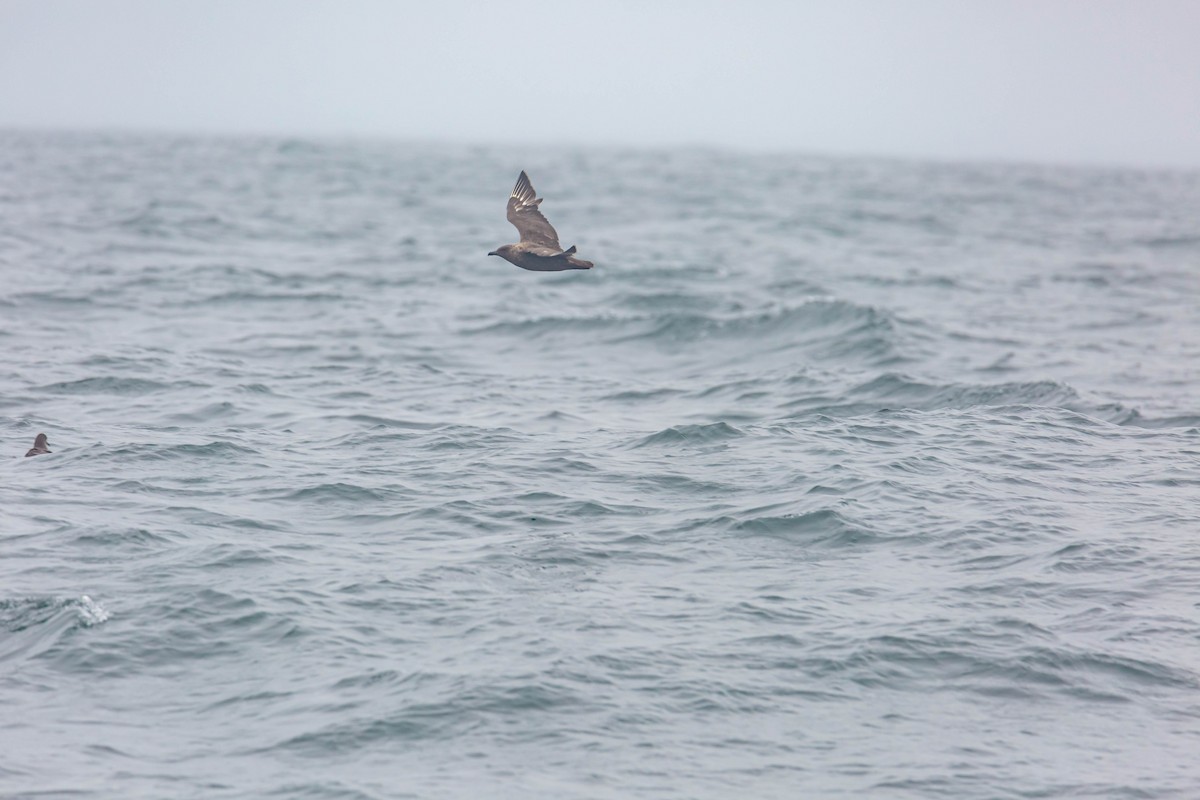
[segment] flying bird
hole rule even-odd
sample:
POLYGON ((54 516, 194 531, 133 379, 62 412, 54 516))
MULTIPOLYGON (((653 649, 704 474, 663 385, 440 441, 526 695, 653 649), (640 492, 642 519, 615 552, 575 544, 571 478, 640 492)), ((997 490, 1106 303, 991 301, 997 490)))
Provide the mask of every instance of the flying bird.
POLYGON ((538 208, 543 199, 537 197, 526 173, 522 171, 507 203, 507 218, 517 229, 520 235, 520 243, 503 245, 487 255, 496 255, 523 269, 534 271, 559 271, 575 269, 590 269, 595 265, 591 262, 575 258, 576 246, 564 250, 559 243, 557 233, 538 208))
POLYGON ((47 435, 43 433, 39 433, 36 437, 34 447, 26 453, 26 457, 29 457, 38 455, 51 453, 48 448, 48 442, 47 435))

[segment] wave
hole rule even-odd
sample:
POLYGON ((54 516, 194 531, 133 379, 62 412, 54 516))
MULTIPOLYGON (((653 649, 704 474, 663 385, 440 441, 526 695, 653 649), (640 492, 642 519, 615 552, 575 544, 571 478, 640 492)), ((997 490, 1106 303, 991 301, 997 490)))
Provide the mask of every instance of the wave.
POLYGON ((956 384, 942 385, 922 383, 897 374, 885 374, 852 389, 850 393, 870 396, 886 401, 893 401, 905 407, 934 408, 949 407, 963 408, 973 406, 1037 405, 1062 406, 1080 401, 1078 393, 1067 385, 1054 381, 1043 381, 991 384, 956 384))
POLYGON ((737 428, 724 422, 674 426, 645 437, 637 441, 633 446, 637 448, 651 446, 687 444, 707 444, 744 436, 744 432, 737 428))
POLYGON ((90 293, 72 294, 61 290, 53 292, 42 292, 38 291, 15 294, 6 304, 19 307, 28 303, 73 306, 84 306, 94 304, 94 296, 90 293))
POLYGON ((183 307, 191 307, 217 305, 235 307, 242 303, 318 302, 338 303, 346 300, 345 296, 339 293, 315 291, 279 292, 231 291, 193 299, 183 303, 183 307))
POLYGON ((113 229, 131 234, 141 239, 172 241, 182 238, 196 241, 225 243, 246 234, 245 230, 233 220, 191 202, 174 202, 151 200, 140 209, 114 222, 113 229))
MULTIPOLYGON (((909 353, 922 337, 919 324, 904 320, 888 310, 838 299, 814 298, 799 304, 750 313, 725 314, 670 310, 655 314, 598 314, 579 316, 550 315, 515 321, 505 321, 463 331, 466 335, 517 336, 529 340, 586 336, 590 342, 603 335, 605 344, 650 344, 670 350, 684 350, 695 347, 709 348, 714 343, 730 343, 742 348, 750 341, 758 352, 802 347, 809 357, 820 360, 858 360, 876 364, 898 363, 911 359, 909 353)), ((746 355, 739 349, 739 359, 746 355)))
POLYGON ((503 321, 460 331, 466 335, 509 335, 535 339, 540 337, 573 332, 593 332, 597 330, 623 327, 630 324, 640 323, 643 318, 614 315, 590 315, 576 316, 548 315, 516 321, 503 321))
POLYGON ((1119 423, 1126 426, 1159 430, 1176 428, 1193 429, 1200 429, 1200 414, 1185 414, 1154 418, 1150 417, 1145 417, 1134 408, 1125 419, 1119 423))
POLYGON ((333 754, 379 748, 390 751, 403 742, 422 743, 452 739, 478 726, 482 719, 502 720, 517 715, 558 712, 582 706, 582 698, 560 685, 543 679, 529 682, 513 680, 496 685, 488 684, 465 687, 457 676, 429 674, 422 677, 423 696, 447 696, 445 700, 407 703, 400 709, 353 717, 343 705, 341 716, 352 718, 288 737, 269 749, 290 751, 311 757, 326 758, 333 754))
POLYGON ((1126 424, 1137 416, 1137 412, 1121 404, 1087 402, 1071 386, 1055 381, 1010 382, 994 384, 943 384, 927 383, 894 373, 888 373, 846 390, 838 399, 823 395, 804 398, 787 402, 785 407, 797 409, 792 418, 817 414, 833 416, 856 416, 881 412, 906 410, 929 411, 949 409, 963 410, 975 407, 1046 407, 1062 409, 1116 424, 1126 424))
POLYGON ((50 384, 40 387, 40 391, 57 394, 98 394, 121 395, 143 395, 178 388, 192 388, 201 386, 201 384, 186 382, 166 383, 136 378, 124 378, 104 376, 50 384))
MULTIPOLYGON (((228 441, 214 441, 201 444, 188 443, 178 444, 167 444, 142 442, 116 445, 95 444, 71 451, 86 460, 117 461, 179 461, 206 460, 229 461, 243 458, 248 455, 257 455, 258 451, 228 441)), ((162 493, 169 493, 177 489, 162 489, 131 480, 122 483, 122 488, 127 491, 162 493)))
POLYGON ((809 669, 817 674, 841 674, 860 684, 917 687, 930 682, 985 696, 1033 699, 1052 693, 1090 702, 1128 702, 1146 689, 1194 691, 1199 684, 1190 671, 1155 661, 1038 642, 1047 638, 1045 632, 1018 621, 990 622, 986 627, 970 628, 959 627, 934 634, 892 633, 854 641, 852 650, 810 661, 809 669))
POLYGON ((746 315, 722 316, 689 313, 674 313, 653 317, 654 328, 631 338, 661 340, 671 342, 691 342, 707 339, 739 339, 750 338, 761 341, 783 334, 807 334, 809 341, 821 341, 833 336, 854 336, 869 332, 893 340, 901 325, 897 317, 890 312, 868 305, 862 305, 839 299, 815 298, 795 306, 783 307, 746 315))
POLYGON ((379 800, 390 795, 368 793, 361 788, 348 785, 340 781, 331 779, 325 779, 304 783, 285 783, 274 789, 265 790, 263 797, 282 797, 291 800, 379 800))
POLYGON ((186 424, 192 424, 201 423, 232 416, 237 413, 237 408, 234 404, 227 401, 222 401, 209 404, 193 412, 184 412, 171 415, 170 419, 175 422, 186 424))
POLYGON ((32 658, 53 647, 68 630, 80 627, 88 628, 102 624, 109 619, 109 612, 87 595, 69 598, 31 597, 0 601, 0 661, 32 658))
MULTIPOLYGON (((71 540, 73 545, 94 548, 121 548, 127 552, 132 550, 151 551, 159 551, 170 546, 173 537, 142 528, 108 527, 90 526, 73 536, 71 540)), ((113 487, 125 491, 130 490, 132 484, 142 488, 141 483, 126 481, 113 487)))
POLYGON ((663 399, 680 395, 684 391, 677 389, 661 388, 642 390, 626 390, 603 396, 601 400, 620 402, 640 402, 648 400, 663 399))
POLYGON ((739 534, 770 537, 807 545, 844 546, 864 544, 879 539, 878 535, 847 518, 834 509, 820 509, 798 514, 770 515, 760 516, 734 522, 731 527, 732 531, 739 534))
POLYGON ((352 414, 342 418, 349 421, 359 423, 374 428, 393 428, 421 430, 426 430, 438 427, 438 423, 424 422, 419 422, 411 420, 397 419, 366 414, 352 414))
POLYGON ((315 501, 321 503, 333 503, 358 504, 366 502, 375 503, 383 502, 388 499, 388 492, 371 489, 357 485, 339 482, 322 484, 303 488, 280 495, 277 499, 288 501, 315 501))

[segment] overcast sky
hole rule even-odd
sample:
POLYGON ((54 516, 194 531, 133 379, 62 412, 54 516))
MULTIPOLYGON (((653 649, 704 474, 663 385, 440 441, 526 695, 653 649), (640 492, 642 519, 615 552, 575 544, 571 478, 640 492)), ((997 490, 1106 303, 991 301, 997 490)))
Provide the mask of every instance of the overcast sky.
POLYGON ((0 127, 160 129, 181 131, 383 136, 426 140, 647 145, 693 144, 812 152, 1099 163, 1200 166, 1200 0, 806 0, 718 2, 667 0, 540 1, 378 0, 0 0, 0 127))

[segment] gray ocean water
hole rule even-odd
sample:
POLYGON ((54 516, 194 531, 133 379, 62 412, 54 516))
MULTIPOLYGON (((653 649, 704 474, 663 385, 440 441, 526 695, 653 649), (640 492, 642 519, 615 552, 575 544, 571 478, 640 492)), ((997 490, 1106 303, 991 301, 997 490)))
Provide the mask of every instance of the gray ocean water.
POLYGON ((931 163, 792 155, 0 132, 0 796, 7 798, 1197 798, 1200 785, 1200 172, 931 163), (519 170, 528 170, 550 220, 595 270, 529 274, 485 253, 515 238, 503 206, 519 170), (52 455, 23 458, 38 432, 48 433, 52 455))

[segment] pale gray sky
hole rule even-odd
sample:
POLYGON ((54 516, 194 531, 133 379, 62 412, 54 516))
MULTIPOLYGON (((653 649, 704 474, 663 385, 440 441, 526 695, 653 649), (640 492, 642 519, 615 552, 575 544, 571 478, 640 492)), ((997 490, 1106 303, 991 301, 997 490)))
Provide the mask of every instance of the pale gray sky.
POLYGON ((0 127, 101 128, 371 136, 476 142, 597 143, 657 146, 680 143, 813 152, 1074 162, 1200 166, 1200 0, 744 0, 740 2, 515 0, 406 2, 381 0, 0 0, 0 127))

